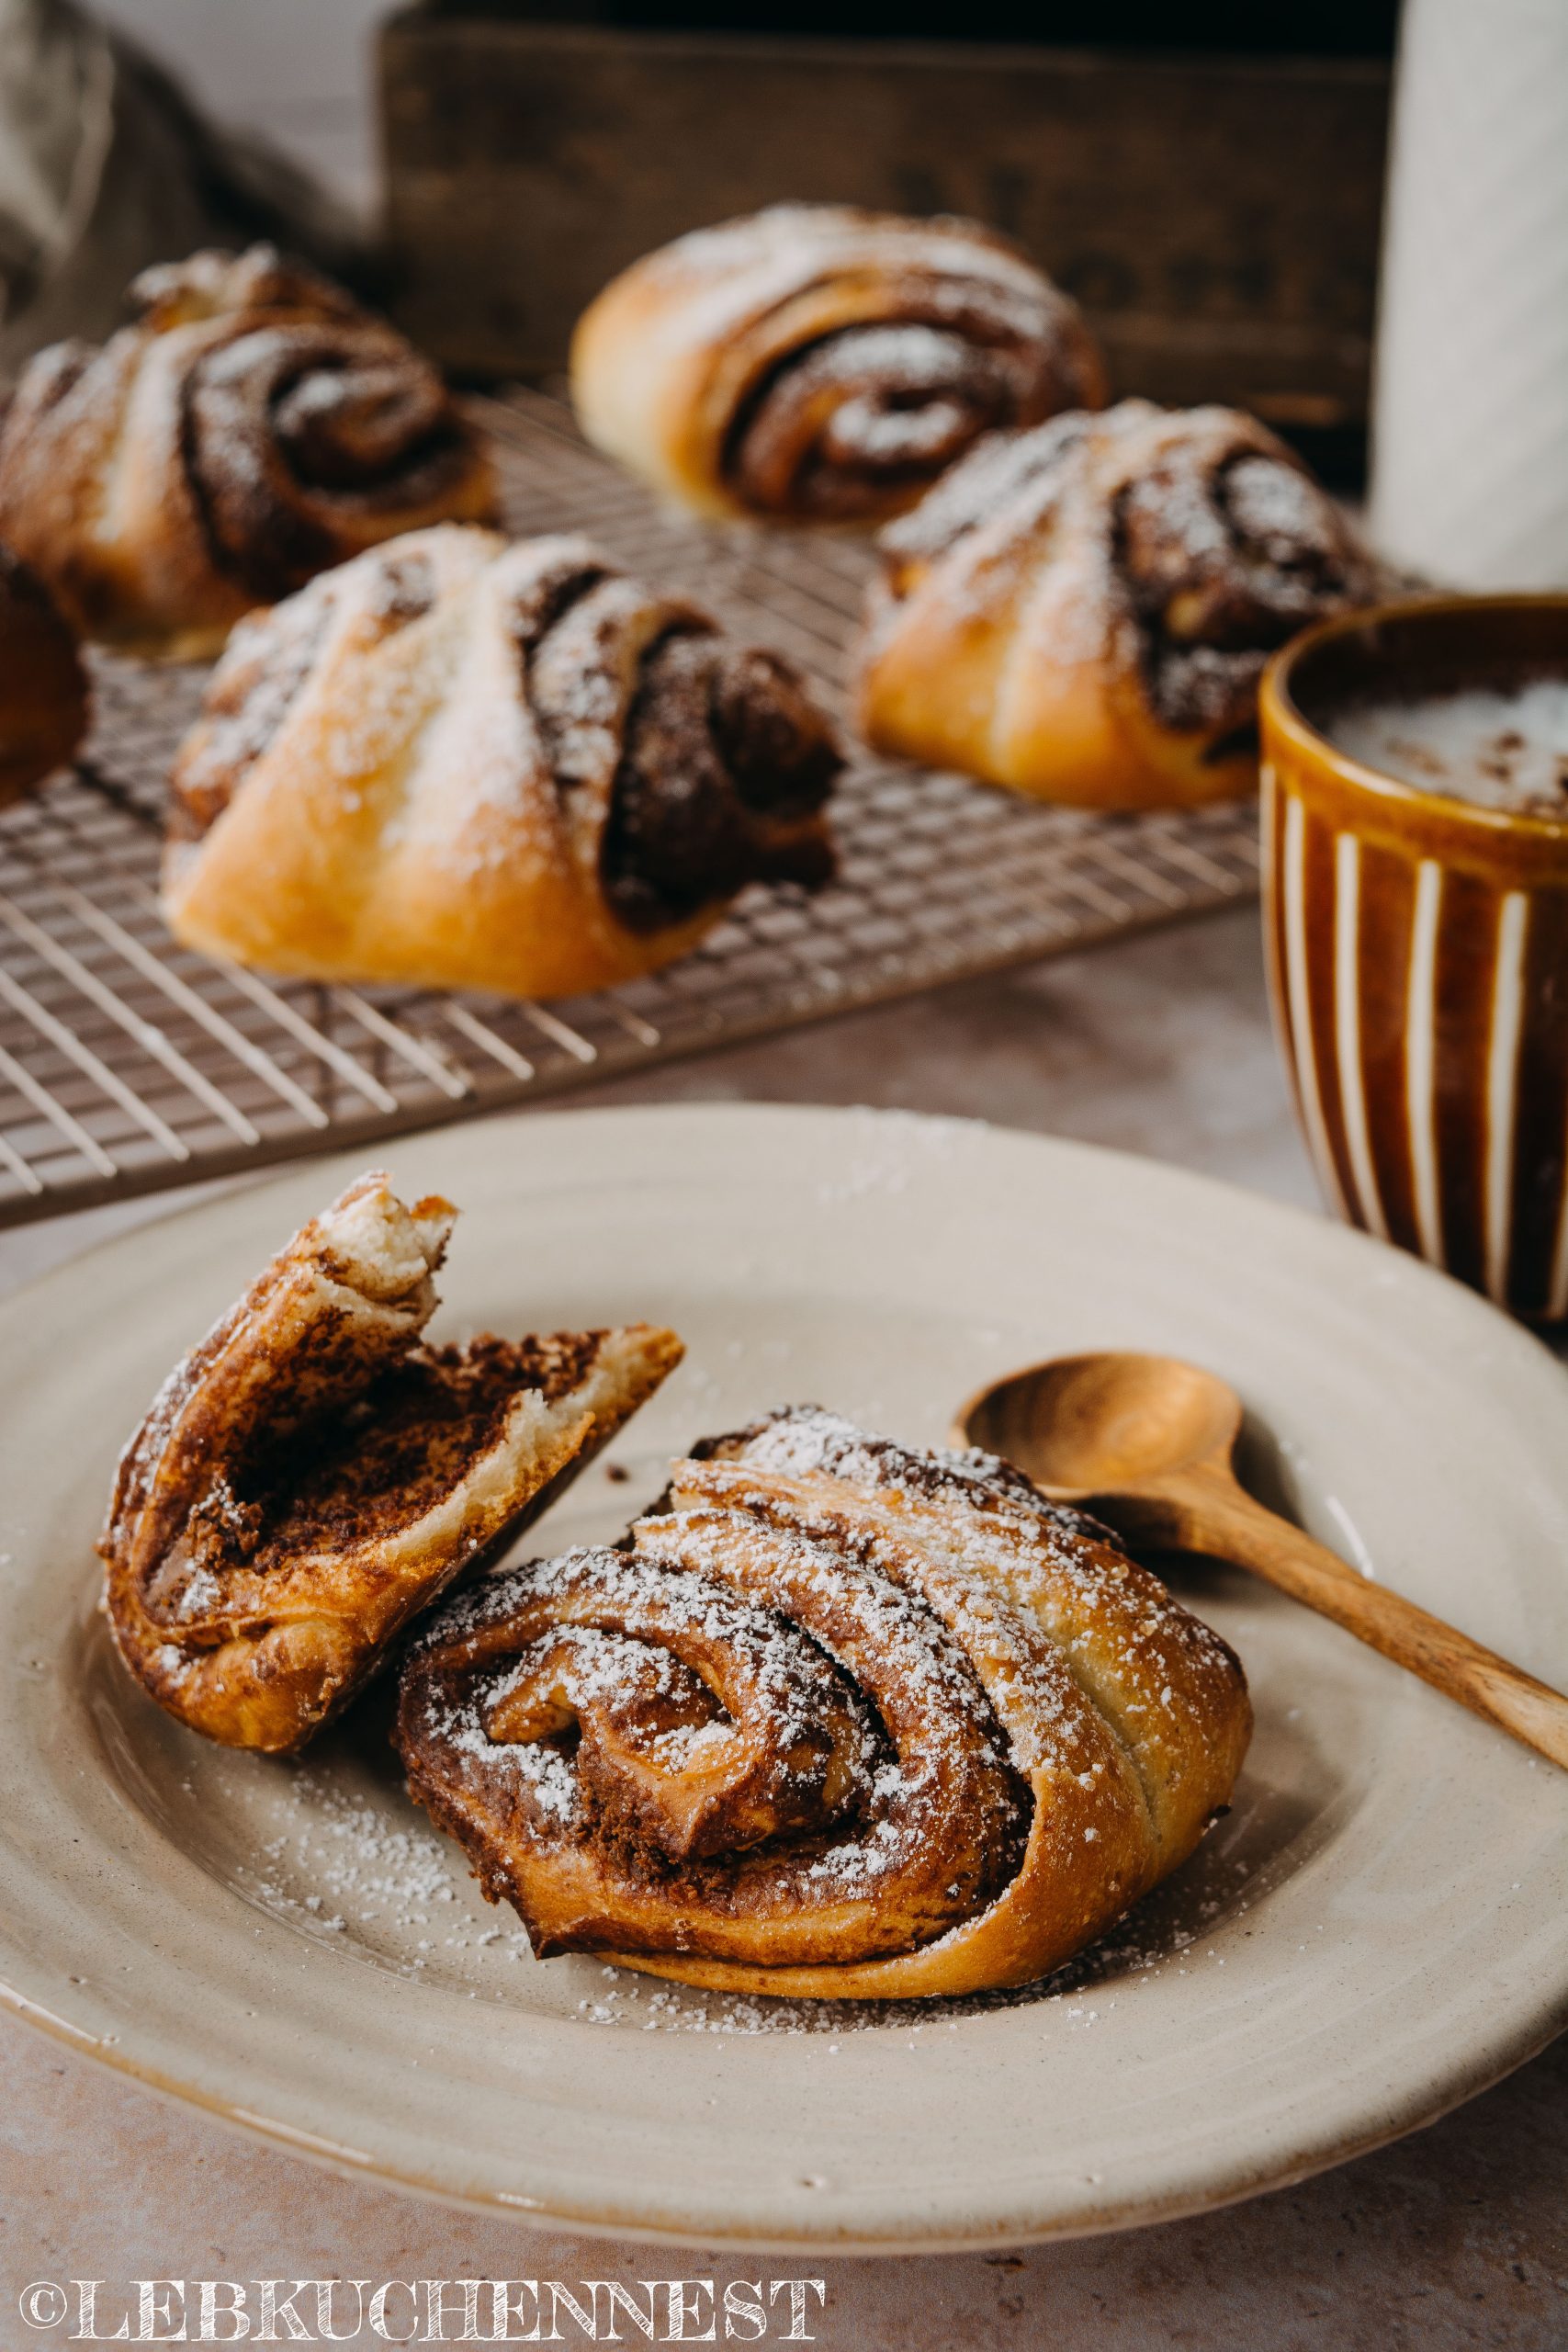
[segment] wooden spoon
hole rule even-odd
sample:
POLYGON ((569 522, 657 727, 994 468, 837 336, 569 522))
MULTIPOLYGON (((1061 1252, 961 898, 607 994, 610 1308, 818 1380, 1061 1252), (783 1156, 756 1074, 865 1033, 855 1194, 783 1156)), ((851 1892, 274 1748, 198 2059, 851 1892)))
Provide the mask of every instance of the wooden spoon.
POLYGON ((1148 1354, 1105 1351, 1055 1359, 1015 1373, 984 1389, 964 1408, 953 1429, 956 1442, 998 1453, 1020 1468, 1052 1499, 1084 1504, 1134 1544, 1204 1552, 1245 1567, 1336 1623, 1452 1699, 1568 1770, 1568 1699, 1399 1594, 1355 1571, 1333 1553, 1253 1499, 1237 1482, 1231 1457, 1242 1422, 1241 1400, 1221 1378, 1179 1360, 1148 1354))

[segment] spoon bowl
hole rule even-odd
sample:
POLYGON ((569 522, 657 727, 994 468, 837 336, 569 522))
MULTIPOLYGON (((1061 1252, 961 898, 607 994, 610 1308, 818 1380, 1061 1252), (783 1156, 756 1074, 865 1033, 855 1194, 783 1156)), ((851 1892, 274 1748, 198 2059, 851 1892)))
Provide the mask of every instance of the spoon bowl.
POLYGON ((1127 1351, 1100 1351, 1053 1359, 1013 1374, 980 1391, 961 1411, 955 1432, 964 1442, 1002 1455, 1058 1499, 1081 1499, 1203 1463, 1227 1461, 1241 1425, 1242 1408, 1235 1391, 1215 1375, 1175 1358, 1127 1351))
POLYGON ((1265 1509, 1239 1485, 1231 1459, 1243 1418, 1240 1398, 1220 1377, 1175 1358, 1129 1351, 1100 1351, 1047 1360, 991 1383, 963 1408, 953 1430, 955 1442, 1000 1454, 1055 1501, 1084 1502, 1131 1543, 1207 1553, 1249 1569, 1512 1736, 1568 1769, 1568 1699, 1408 1600, 1355 1569, 1300 1529, 1265 1509))

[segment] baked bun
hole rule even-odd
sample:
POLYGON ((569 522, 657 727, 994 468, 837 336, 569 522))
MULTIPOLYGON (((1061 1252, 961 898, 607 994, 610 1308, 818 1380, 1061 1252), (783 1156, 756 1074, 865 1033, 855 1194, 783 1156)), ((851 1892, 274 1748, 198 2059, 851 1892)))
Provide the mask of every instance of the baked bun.
POLYGON ((169 1379, 122 1459, 102 1551, 107 1565, 106 1604, 118 1652, 155 1700, 184 1724, 225 1745, 277 1752, 296 1751, 369 1679, 409 1620, 512 1538, 654 1391, 682 1353, 674 1333, 644 1326, 426 1348, 420 1336, 437 1302, 433 1279, 457 1212, 437 1197, 404 1208, 379 1170, 369 1172, 301 1230, 169 1379))
POLYGON ((415 1798, 468 1849, 486 1894, 516 1905, 538 1955, 581 1950, 687 1983, 746 1993, 881 1998, 962 1993, 1031 1981, 1066 1959, 1187 1856, 1231 1792, 1251 1731, 1245 1678, 1232 1652, 1089 1520, 1053 1505, 996 1457, 906 1450, 817 1410, 793 1408, 676 1462, 668 1496, 615 1552, 580 1552, 502 1571, 447 1605, 423 1633, 403 1671, 396 1736, 415 1798))
POLYGON ((187 944, 239 962, 315 978, 393 981, 548 996, 604 988, 646 974, 692 948, 744 885, 755 880, 825 881, 833 863, 821 809, 840 763, 829 726, 783 658, 731 642, 700 606, 640 586, 585 540, 560 537, 509 545, 489 533, 449 526, 412 536, 359 559, 237 631, 175 767, 163 906, 171 930, 187 944))
POLYGON ((1256 419, 1218 406, 1165 413, 1144 401, 1126 401, 1100 414, 1067 414, 1031 432, 987 439, 881 538, 883 574, 872 593, 859 686, 860 724, 873 746, 1053 800, 1115 808, 1194 805, 1240 795, 1257 786, 1256 689, 1268 653, 1317 616, 1371 597, 1373 575, 1341 514, 1297 458, 1256 419))
POLYGON ((0 537, 36 567, 83 633, 145 652, 185 657, 215 651, 242 614, 290 594, 320 571, 395 535, 443 519, 490 519, 496 501, 491 463, 432 367, 397 333, 330 282, 260 244, 237 257, 211 251, 142 273, 130 288, 135 320, 101 348, 72 341, 43 350, 27 366, 0 434, 0 537))
POLYGON ((588 438, 665 494, 705 514, 774 520, 872 522, 904 510, 986 430, 1034 424, 1066 408, 1098 405, 1105 397, 1102 361, 1076 306, 1010 243, 976 223, 950 218, 913 219, 835 206, 784 205, 684 237, 634 265, 600 294, 578 324, 571 354, 573 401, 588 438))
POLYGON ((37 573, 5 548, 0 547, 0 807, 17 797, 73 758, 85 734, 90 715, 87 683, 75 639, 37 573))

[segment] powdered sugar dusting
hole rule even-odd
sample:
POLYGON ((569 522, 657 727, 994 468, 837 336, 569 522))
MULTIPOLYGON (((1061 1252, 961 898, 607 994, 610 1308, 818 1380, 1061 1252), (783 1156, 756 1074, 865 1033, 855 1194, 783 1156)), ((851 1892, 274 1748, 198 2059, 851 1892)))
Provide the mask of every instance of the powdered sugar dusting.
POLYGON ((894 289, 887 308, 897 316, 898 290, 916 283, 931 289, 951 279, 983 287, 998 298, 1033 306, 1037 321, 1057 298, 1039 272, 1020 254, 967 221, 910 219, 841 207, 785 204, 685 235, 637 264, 626 276, 679 288, 683 300, 665 330, 682 348, 704 345, 728 334, 743 320, 765 321, 784 303, 842 271, 881 273, 894 289))
MULTIPOLYGON (((1126 401, 1099 414, 1062 417, 1027 433, 984 441, 940 481, 920 507, 884 534, 885 575, 874 605, 870 662, 897 646, 905 605, 950 629, 983 619, 1010 635, 1025 666, 1042 655, 1065 667, 1101 664, 1139 683, 1161 724, 1177 732, 1226 739, 1251 723, 1258 678, 1268 652, 1306 622, 1371 594, 1374 575, 1334 503, 1273 436, 1241 413, 1213 407, 1164 413, 1144 401, 1126 401)), ((992 737, 1007 739, 1009 698, 1004 664, 992 737)))

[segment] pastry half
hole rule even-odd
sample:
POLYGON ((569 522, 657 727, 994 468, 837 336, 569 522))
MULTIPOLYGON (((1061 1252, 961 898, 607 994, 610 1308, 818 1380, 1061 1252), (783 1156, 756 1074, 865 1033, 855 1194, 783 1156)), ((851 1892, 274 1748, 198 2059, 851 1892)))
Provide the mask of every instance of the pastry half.
POLYGON ((922 219, 831 205, 786 204, 685 236, 638 261, 604 290, 578 322, 570 374, 577 413, 589 439, 669 497, 705 514, 774 521, 874 523, 908 506, 987 430, 1037 424, 1065 409, 1098 406, 1106 395, 1101 356, 1076 305, 1005 238, 974 221, 948 217, 922 219))
POLYGON ((1229 1648, 1089 1520, 1054 1505, 996 1457, 905 1449, 817 1410, 792 1409, 676 1462, 664 1504, 633 1526, 624 1548, 512 1566, 458 1595, 423 1631, 402 1672, 397 1736, 413 1795, 466 1847, 487 1894, 513 1903, 539 1955, 582 1950, 684 1982, 753 1994, 875 1998, 962 1993, 1031 1981, 1064 1961, 1185 1859, 1230 1794, 1251 1732, 1245 1676, 1229 1648))
POLYGON ((106 1607, 118 1654, 156 1701, 187 1725, 225 1745, 284 1753, 297 1750, 371 1678, 405 1626, 458 1578, 495 1555, 657 1388, 682 1353, 674 1333, 645 1325, 428 1348, 421 1335, 437 1303, 434 1281, 457 1212, 438 1197, 404 1206, 374 1170, 302 1228, 165 1384, 121 1460, 105 1536, 106 1607))

